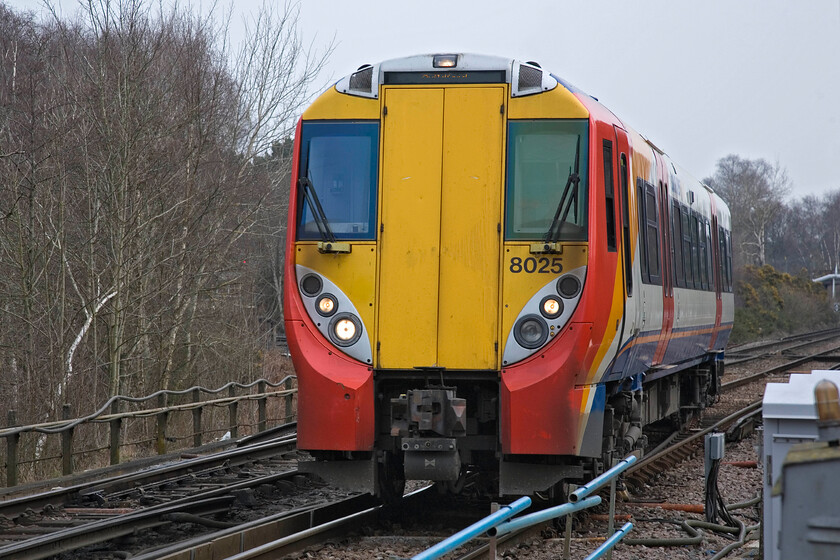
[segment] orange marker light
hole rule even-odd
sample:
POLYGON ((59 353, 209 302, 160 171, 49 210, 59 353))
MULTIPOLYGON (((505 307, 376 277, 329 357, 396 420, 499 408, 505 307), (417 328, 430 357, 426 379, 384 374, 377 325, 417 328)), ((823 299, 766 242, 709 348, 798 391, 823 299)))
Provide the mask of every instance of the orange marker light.
POLYGON ((558 300, 552 299, 547 299, 543 304, 543 310, 546 316, 554 316, 558 314, 560 310, 560 305, 558 300))
POLYGON ((334 310, 335 306, 335 302, 330 298, 324 297, 318 301, 318 305, 319 309, 323 315, 328 315, 334 310))

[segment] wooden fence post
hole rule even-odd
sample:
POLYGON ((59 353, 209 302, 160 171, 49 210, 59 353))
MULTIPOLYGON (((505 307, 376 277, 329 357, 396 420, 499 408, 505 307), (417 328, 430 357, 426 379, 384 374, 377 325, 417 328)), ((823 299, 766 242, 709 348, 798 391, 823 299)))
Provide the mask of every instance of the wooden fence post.
MULTIPOLYGON (((6 476, 6 486, 9 487, 17 486, 18 482, 18 452, 19 434, 15 434, 6 437, 7 441, 6 476)), ((9 410, 7 414, 7 423, 8 427, 16 427, 17 423, 15 410, 9 410)))
MULTIPOLYGON (((121 419, 117 418, 109 421, 110 433, 110 464, 115 465, 120 463, 121 427, 122 422, 121 419)), ((118 399, 111 404, 111 413, 117 415, 120 411, 120 400, 118 399)))
MULTIPOLYGON (((238 401, 232 401, 229 405, 229 418, 231 438, 236 440, 238 437, 238 401)), ((236 388, 234 384, 229 387, 229 397, 236 397, 236 388)))
MULTIPOLYGON (((285 422, 288 423, 292 421, 294 416, 292 413, 293 393, 289 393, 285 398, 285 422)), ((292 378, 287 378, 284 384, 284 389, 288 391, 292 391, 292 378)))
MULTIPOLYGON (((198 447, 202 445, 202 407, 197 407, 192 410, 193 424, 193 446, 198 447)), ((200 389, 196 388, 192 390, 192 399, 193 403, 199 403, 201 399, 200 389)))
MULTIPOLYGON (((69 475, 73 473, 73 442, 74 428, 65 428, 61 433, 62 465, 62 475, 69 475)), ((71 420, 71 409, 70 404, 64 403, 62 409, 62 420, 71 420)))
MULTIPOLYGON (((168 417, 168 412, 164 411, 157 415, 156 446, 156 450, 159 455, 162 455, 166 453, 166 433, 168 417)), ((167 396, 165 393, 158 396, 158 408, 165 408, 167 405, 167 396)))
POLYGON ((264 394, 266 393, 266 381, 259 381, 257 385, 258 393, 263 395, 258 400, 258 431, 262 432, 266 430, 267 414, 266 410, 267 398, 264 394))

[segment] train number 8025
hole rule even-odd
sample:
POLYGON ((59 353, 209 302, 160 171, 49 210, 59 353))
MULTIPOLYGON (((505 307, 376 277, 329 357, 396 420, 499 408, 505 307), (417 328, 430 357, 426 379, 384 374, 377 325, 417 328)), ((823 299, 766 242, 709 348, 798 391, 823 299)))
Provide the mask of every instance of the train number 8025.
POLYGON ((524 272, 529 274, 533 273, 558 274, 562 272, 562 268, 561 259, 556 257, 551 259, 543 257, 538 259, 533 257, 523 259, 519 257, 511 257, 509 269, 511 273, 519 273, 524 272))

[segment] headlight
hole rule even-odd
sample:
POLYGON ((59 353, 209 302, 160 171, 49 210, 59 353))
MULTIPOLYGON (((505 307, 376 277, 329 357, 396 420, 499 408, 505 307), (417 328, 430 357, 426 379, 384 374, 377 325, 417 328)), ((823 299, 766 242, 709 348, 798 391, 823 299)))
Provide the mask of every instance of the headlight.
POLYGON ((575 297, 579 294, 581 287, 580 279, 572 275, 566 275, 558 280, 557 285, 557 291, 563 298, 570 299, 575 297))
POLYGON ((538 348, 544 344, 548 337, 548 328, 546 322, 540 317, 536 315, 526 315, 519 320, 515 325, 513 331, 514 336, 518 344, 524 348, 530 349, 534 349, 538 348))
POLYGON ((326 293, 320 296, 318 300, 317 299, 316 309, 319 314, 325 317, 331 316, 337 311, 338 307, 337 299, 331 294, 326 293))
POLYGON ((322 280, 318 275, 309 273, 303 277, 300 282, 300 290, 306 295, 310 297, 314 297, 321 292, 323 284, 322 280))
POLYGON ((353 345, 358 341, 362 333, 361 322, 357 317, 349 313, 342 313, 335 316, 330 323, 329 334, 332 341, 336 345, 344 347, 353 345))
POLYGON ((563 312, 564 306, 561 300, 557 297, 549 295, 542 299, 540 306, 540 312, 546 319, 553 320, 560 316, 563 312))

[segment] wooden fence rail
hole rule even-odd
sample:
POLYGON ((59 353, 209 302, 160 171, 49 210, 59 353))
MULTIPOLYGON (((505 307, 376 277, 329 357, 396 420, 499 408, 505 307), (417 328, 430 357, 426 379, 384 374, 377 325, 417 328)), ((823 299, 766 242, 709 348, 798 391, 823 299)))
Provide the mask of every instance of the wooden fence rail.
POLYGON ((155 451, 161 455, 168 452, 168 443, 173 439, 170 435, 173 416, 182 413, 191 415, 191 443, 193 447, 200 447, 206 434, 221 431, 206 424, 204 411, 209 407, 227 408, 227 425, 220 429, 226 429, 232 439, 237 439, 241 426, 239 403, 256 401, 256 432, 267 430, 268 422, 268 399, 276 399, 282 404, 283 416, 278 418, 284 424, 295 419, 294 398, 297 390, 294 386, 295 376, 288 376, 275 384, 262 378, 249 384, 229 383, 218 389, 194 387, 181 391, 160 391, 144 397, 114 396, 98 410, 82 418, 72 418, 70 406, 63 404, 61 420, 22 426, 18 425, 16 411, 10 410, 7 415, 7 427, 0 429, 0 438, 5 438, 5 486, 10 487, 19 485, 21 465, 53 460, 57 457, 37 457, 24 462, 20 447, 22 435, 37 434, 42 438, 51 435, 60 435, 61 474, 68 475, 74 472, 74 457, 80 454, 74 450, 74 437, 78 427, 106 423, 110 432, 106 448, 88 450, 92 453, 108 450, 110 465, 121 463, 121 448, 127 445, 136 445, 138 442, 124 442, 122 434, 127 420, 149 418, 155 421, 153 444, 155 451), (155 402, 156 407, 139 410, 125 410, 128 404, 143 404, 150 401, 155 402), (189 397, 189 402, 168 404, 177 397, 189 397))

